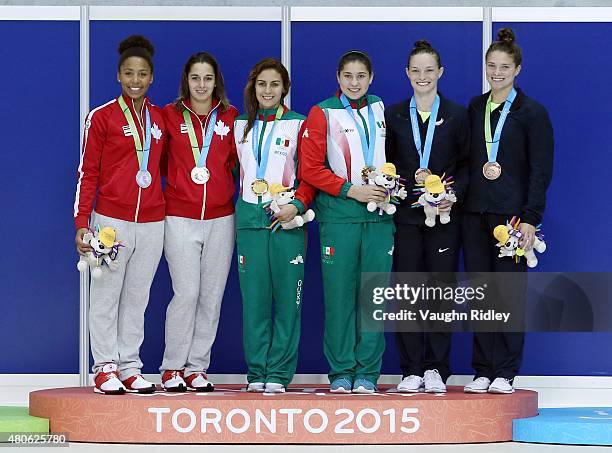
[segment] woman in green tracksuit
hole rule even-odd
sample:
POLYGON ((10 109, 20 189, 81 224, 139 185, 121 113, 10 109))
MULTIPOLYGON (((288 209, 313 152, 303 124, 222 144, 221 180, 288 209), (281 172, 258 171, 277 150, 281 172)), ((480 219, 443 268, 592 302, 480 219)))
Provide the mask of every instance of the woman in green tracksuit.
POLYGON ((337 393, 370 393, 375 392, 385 345, 383 333, 362 329, 358 304, 361 276, 362 272, 390 272, 392 263, 394 226, 392 216, 377 211, 369 212, 365 203, 383 201, 387 195, 385 190, 366 183, 363 178, 369 167, 381 168, 385 162, 385 136, 384 107, 380 98, 366 93, 373 78, 371 62, 368 56, 360 51, 349 51, 340 58, 337 75, 340 90, 335 95, 313 107, 308 116, 300 151, 301 175, 304 180, 319 190, 317 197, 317 217, 319 222, 322 251, 322 268, 325 303, 325 327, 324 350, 330 366, 330 391, 337 393))
POLYGON ((289 222, 306 211, 314 196, 315 189, 297 179, 297 151, 305 117, 287 109, 282 103, 290 87, 289 73, 277 59, 268 58, 257 63, 250 72, 245 90, 246 113, 235 119, 234 134, 240 166, 240 192, 236 207, 237 246, 239 277, 243 303, 243 328, 245 356, 248 368, 248 391, 257 392, 282 393, 291 381, 296 368, 300 333, 301 293, 303 285, 306 230, 299 228, 270 230, 271 220, 265 208, 275 194, 292 189, 296 190, 294 201, 282 206, 273 216, 282 224, 289 222))

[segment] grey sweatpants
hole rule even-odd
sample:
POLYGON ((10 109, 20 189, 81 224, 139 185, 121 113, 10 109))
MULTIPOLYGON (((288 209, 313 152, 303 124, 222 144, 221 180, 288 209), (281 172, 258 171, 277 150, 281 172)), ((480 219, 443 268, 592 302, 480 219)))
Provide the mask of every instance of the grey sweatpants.
POLYGON ((210 363, 211 348, 215 339, 220 315, 221 304, 228 275, 235 241, 235 231, 234 214, 228 216, 207 220, 197 220, 167 215, 165 225, 164 254, 168 263, 174 295, 167 309, 165 332, 166 347, 160 371, 185 369, 185 376, 198 372, 206 372, 210 363))
POLYGON ((164 233, 164 222, 135 223, 104 216, 94 212, 91 217, 91 228, 99 224, 101 228, 109 226, 116 230, 116 240, 123 244, 119 251, 116 261, 118 268, 112 272, 106 265, 102 266, 102 276, 98 279, 91 279, 90 296, 89 325, 92 355, 94 360, 93 372, 98 373, 105 363, 112 362, 117 363, 122 381, 141 372, 142 364, 139 355, 139 350, 144 338, 144 314, 148 303, 150 288, 161 257, 164 233))

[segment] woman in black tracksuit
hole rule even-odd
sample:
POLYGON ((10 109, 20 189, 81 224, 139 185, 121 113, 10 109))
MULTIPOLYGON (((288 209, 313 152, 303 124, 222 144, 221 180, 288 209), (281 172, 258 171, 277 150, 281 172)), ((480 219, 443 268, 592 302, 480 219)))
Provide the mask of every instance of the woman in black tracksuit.
MULTIPOLYGON (((423 209, 411 209, 411 196, 399 206, 395 216, 396 227, 394 255, 395 272, 445 272, 452 273, 457 271, 461 232, 461 205, 467 185, 469 144, 469 124, 467 112, 465 108, 441 96, 437 91, 437 82, 443 71, 438 52, 426 41, 417 41, 409 56, 406 71, 414 92, 414 96, 387 109, 385 117, 386 123, 386 152, 388 160, 396 165, 397 173, 406 179, 406 189, 410 195, 416 183, 417 173, 421 177, 429 172, 440 177, 444 174, 454 177, 453 189, 458 200, 456 204, 446 201, 439 205, 439 211, 452 209, 450 222, 442 225, 438 220, 434 227, 425 226, 423 209), (431 123, 433 136, 428 159, 427 134, 431 123), (418 140, 413 134, 413 120, 417 126, 420 140, 420 153, 417 149, 418 140)), ((396 338, 404 380, 396 388, 401 392, 446 392, 445 382, 451 374, 449 363, 451 332, 405 332, 397 331, 396 338)))
MULTIPOLYGON (((541 222, 545 206, 546 192, 552 176, 553 156, 553 131, 546 109, 514 86, 514 80, 521 70, 521 49, 516 45, 513 30, 501 29, 486 53, 486 75, 492 91, 472 99, 468 108, 471 123, 470 182, 464 205, 463 238, 466 272, 526 272, 526 260, 520 260, 518 264, 510 257, 499 258, 493 231, 496 225, 505 225, 514 215, 520 218, 520 248, 528 249, 533 246, 536 226, 541 222), (494 134, 501 121, 501 134, 494 134), (509 108, 509 113, 503 116, 503 110, 509 108)), ((474 380, 463 389, 469 393, 513 393, 513 378, 518 374, 522 358, 524 339, 524 332, 475 332, 474 337, 472 365, 476 372, 474 380)), ((518 306, 524 297, 520 295, 519 300, 512 300, 513 305, 518 306)))

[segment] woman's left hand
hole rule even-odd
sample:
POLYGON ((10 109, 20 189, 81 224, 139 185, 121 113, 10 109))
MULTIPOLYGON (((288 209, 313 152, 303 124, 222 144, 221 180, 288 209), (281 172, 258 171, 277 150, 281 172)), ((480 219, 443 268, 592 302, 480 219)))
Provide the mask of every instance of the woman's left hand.
POLYGON ((530 250, 533 246, 535 239, 535 235, 536 229, 533 225, 526 223, 521 222, 519 225, 519 230, 522 236, 519 242, 519 246, 524 250, 530 250))
POLYGON ((280 206, 280 210, 273 216, 278 219, 283 223, 291 221, 298 213, 297 207, 293 204, 285 204, 287 205, 280 206))

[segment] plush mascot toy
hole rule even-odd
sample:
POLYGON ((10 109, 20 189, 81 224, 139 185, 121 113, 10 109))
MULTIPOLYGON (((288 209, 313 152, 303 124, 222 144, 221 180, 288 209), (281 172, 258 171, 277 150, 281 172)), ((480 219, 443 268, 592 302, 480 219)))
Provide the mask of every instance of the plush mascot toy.
MULTIPOLYGON (((289 203, 295 199, 295 191, 288 187, 285 187, 281 184, 276 183, 271 185, 269 190, 272 197, 272 201, 264 206, 270 211, 271 217, 280 211, 280 207, 289 203)), ((312 209, 308 209, 304 214, 295 216, 290 222, 281 222, 277 219, 273 220, 269 228, 276 232, 279 226, 286 230, 293 229, 297 227, 301 227, 306 223, 312 221, 315 217, 315 213, 312 209)))
POLYGON ((494 228, 493 235, 498 242, 496 245, 500 249, 498 257, 514 257, 517 264, 521 256, 525 256, 528 267, 532 268, 536 267, 538 263, 538 259, 533 250, 542 253, 546 250, 546 244, 543 239, 543 235, 540 232, 539 225, 536 229, 536 234, 533 248, 526 250, 519 247, 519 242, 522 236, 519 230, 520 220, 514 217, 505 225, 499 225, 494 228))
POLYGON ((446 211, 440 212, 438 206, 444 200, 448 200, 456 204, 457 200, 455 193, 449 188, 453 183, 452 177, 446 178, 432 174, 427 176, 423 184, 418 185, 423 187, 414 188, 415 193, 420 194, 419 198, 411 207, 423 207, 426 216, 425 223, 428 227, 434 227, 436 223, 436 216, 439 215, 441 224, 446 224, 450 222, 450 210, 446 211))
POLYGON ((379 171, 375 170, 368 173, 367 177, 369 185, 375 185, 384 188, 387 193, 386 199, 382 202, 377 203, 373 201, 367 203, 367 211, 372 212, 379 208, 379 214, 385 213, 391 215, 395 214, 397 207, 394 205, 399 203, 399 199, 403 200, 407 197, 407 193, 400 181, 400 177, 396 172, 396 166, 392 163, 385 163, 379 171))
POLYGON ((87 253, 87 256, 81 256, 76 268, 81 272, 84 272, 88 265, 91 269, 91 274, 94 279, 100 278, 102 274, 102 266, 105 262, 112 272, 117 268, 117 263, 115 263, 121 243, 116 241, 116 231, 110 227, 100 228, 97 224, 94 232, 89 232, 84 235, 83 241, 92 247, 93 251, 87 253))

